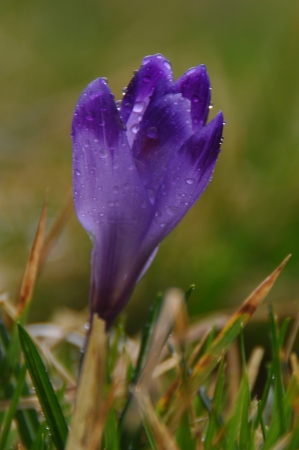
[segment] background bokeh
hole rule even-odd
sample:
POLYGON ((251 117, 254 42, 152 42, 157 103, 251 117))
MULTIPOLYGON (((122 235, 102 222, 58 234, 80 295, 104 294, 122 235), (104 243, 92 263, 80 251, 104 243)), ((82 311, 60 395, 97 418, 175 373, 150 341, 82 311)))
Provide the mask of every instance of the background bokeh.
MULTIPOLYGON (((139 325, 157 291, 173 285, 186 288, 193 282, 197 286, 190 304, 190 313, 197 314, 238 304, 290 252, 294 255, 271 294, 271 300, 282 302, 296 299, 299 288, 299 189, 299 3, 295 0, 146 0, 27 0, 0 0, 0 290, 15 297, 38 221, 45 193, 49 187, 48 228, 68 197, 71 186, 71 159, 70 124, 76 100, 87 83, 99 76, 106 76, 112 90, 118 98, 145 55, 160 52, 170 59, 176 78, 193 65, 206 63, 213 87, 213 104, 211 118, 222 108, 226 121, 223 149, 211 184, 198 203, 162 245, 154 263, 137 288, 128 309, 133 324, 139 325)), ((86 306, 88 295, 90 242, 73 215, 51 254, 38 282, 31 314, 33 320, 44 320, 56 307, 69 306, 80 309, 86 306)))

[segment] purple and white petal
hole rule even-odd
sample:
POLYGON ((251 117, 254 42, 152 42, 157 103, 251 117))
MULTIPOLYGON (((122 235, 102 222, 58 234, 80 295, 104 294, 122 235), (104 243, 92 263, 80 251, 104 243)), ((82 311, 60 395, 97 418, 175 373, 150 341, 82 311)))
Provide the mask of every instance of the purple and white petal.
POLYGON ((127 136, 130 147, 135 139, 136 132, 146 110, 151 98, 155 92, 155 89, 159 91, 159 96, 165 95, 169 89, 169 85, 172 85, 172 72, 170 62, 162 56, 161 54, 145 57, 139 70, 134 75, 126 90, 126 92, 121 102, 120 113, 123 120, 127 128, 127 136))
POLYGON ((210 82, 205 65, 200 65, 187 71, 184 75, 177 80, 176 85, 178 92, 181 92, 184 97, 189 99, 191 103, 191 114, 193 130, 194 133, 200 129, 206 122, 208 115, 211 97, 211 89, 210 82))

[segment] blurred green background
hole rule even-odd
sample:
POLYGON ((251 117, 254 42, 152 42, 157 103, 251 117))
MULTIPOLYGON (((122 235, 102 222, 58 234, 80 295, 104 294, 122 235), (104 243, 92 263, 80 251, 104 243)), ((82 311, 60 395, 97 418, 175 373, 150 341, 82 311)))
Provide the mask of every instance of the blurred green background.
MULTIPOLYGON (((294 255, 271 294, 271 299, 282 302, 296 299, 299 288, 299 208, 298 172, 299 163, 299 2, 294 0, 113 0, 17 0, 0 0, 0 290, 15 297, 38 221, 45 192, 49 188, 48 228, 66 200, 71 187, 71 158, 70 125, 76 100, 87 83, 99 76, 106 76, 117 99, 145 55, 160 52, 170 59, 176 78, 193 65, 206 64, 213 85, 211 118, 222 108, 226 121, 223 149, 211 184, 200 200, 162 245, 154 263, 137 288, 128 309, 133 325, 137 315, 139 325, 157 291, 173 285, 186 288, 193 282, 197 288, 190 303, 190 311, 195 314, 236 305, 290 252, 294 255)), ((90 242, 73 215, 51 254, 38 282, 32 310, 32 320, 46 319, 54 307, 71 306, 78 309, 86 306, 88 295, 90 242)))

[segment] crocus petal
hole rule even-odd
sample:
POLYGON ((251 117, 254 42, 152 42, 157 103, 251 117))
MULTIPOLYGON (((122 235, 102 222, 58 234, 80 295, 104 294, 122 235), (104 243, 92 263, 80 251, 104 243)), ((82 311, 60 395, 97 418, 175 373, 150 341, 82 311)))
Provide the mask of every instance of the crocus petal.
POLYGON ((194 133, 202 127, 206 122, 208 114, 211 96, 211 90, 209 78, 206 69, 204 65, 200 65, 200 66, 190 69, 181 77, 177 80, 176 84, 178 92, 181 92, 184 97, 189 99, 191 103, 191 114, 193 129, 194 133))
POLYGON ((140 176, 147 191, 151 202, 154 203, 157 190, 164 176, 166 170, 171 159, 185 141, 189 138, 192 133, 192 129, 190 117, 190 102, 179 94, 169 94, 150 105, 143 118, 138 133, 134 142, 132 150, 140 176))
POLYGON ((155 218, 149 230, 147 240, 147 245, 154 245, 159 242, 174 228, 203 192, 210 181, 219 154, 223 127, 223 116, 221 112, 212 121, 189 139, 174 156, 169 165, 162 183, 157 194, 155 206, 155 218))
POLYGON ((129 144, 132 145, 134 140, 140 123, 152 96, 157 88, 159 86, 159 95, 161 96, 165 94, 168 89, 167 86, 172 80, 172 73, 171 66, 168 60, 158 53, 157 55, 145 57, 139 70, 134 75, 126 90, 126 92, 121 102, 120 113, 122 118, 127 127, 127 136, 129 144))
POLYGON ((98 79, 90 84, 79 99, 74 115, 72 136, 73 140, 73 175, 75 208, 80 221, 90 235, 93 242, 92 269, 92 283, 97 290, 93 290, 91 300, 91 308, 93 312, 98 312, 102 318, 108 317, 116 304, 123 302, 124 291, 131 293, 138 277, 150 254, 138 255, 143 236, 152 215, 152 207, 137 171, 120 117, 109 89, 104 80, 98 79), (133 272, 135 282, 131 281, 133 272))
POLYGON ((107 329, 128 301, 136 284, 149 267, 163 238, 172 230, 198 198, 210 181, 220 148, 223 123, 223 117, 221 113, 206 126, 210 97, 210 84, 204 65, 190 70, 175 83, 172 78, 171 65, 161 54, 144 58, 141 68, 135 74, 126 91, 119 112, 105 79, 97 79, 86 88, 79 100, 75 110, 72 129, 73 147, 73 177, 75 210, 80 221, 90 235, 93 244, 91 266, 90 301, 91 317, 95 312, 105 321, 107 329))

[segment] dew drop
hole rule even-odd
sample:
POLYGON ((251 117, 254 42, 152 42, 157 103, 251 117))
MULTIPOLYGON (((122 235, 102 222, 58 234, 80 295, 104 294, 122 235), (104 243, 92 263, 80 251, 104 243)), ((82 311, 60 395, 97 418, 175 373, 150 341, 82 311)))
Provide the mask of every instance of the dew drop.
POLYGON ((98 214, 102 217, 104 216, 104 213, 102 213, 98 214))
POLYGON ((86 118, 88 121, 94 121, 95 117, 95 114, 91 111, 89 111, 88 113, 87 111, 86 118))
POLYGON ((144 110, 145 104, 143 101, 139 101, 135 103, 133 107, 133 112, 137 113, 141 113, 144 110))
POLYGON ((164 65, 167 69, 171 70, 171 64, 166 60, 165 59, 163 63, 164 65))
POLYGON ((92 101, 93 100, 97 98, 102 94, 101 90, 94 90, 89 93, 89 97, 92 101))
POLYGON ((104 149, 100 149, 99 154, 99 155, 102 159, 106 159, 107 158, 109 153, 108 150, 103 148, 104 149))
POLYGON ((87 139, 84 143, 84 147, 87 148, 90 146, 90 141, 88 140, 87 139))
POLYGON ((121 100, 119 100, 115 102, 116 104, 117 109, 120 110, 121 104, 121 100))
POLYGON ((209 109, 210 111, 213 107, 213 103, 211 101, 209 105, 209 109))
POLYGON ((74 193, 75 198, 78 194, 78 191, 76 189, 74 192, 74 193))
POLYGON ((164 228, 166 225, 166 223, 161 223, 160 226, 162 228, 164 228))
POLYGON ((166 210, 168 214, 172 216, 176 214, 178 208, 173 206, 166 206, 166 210))
POLYGON ((155 214, 155 217, 161 217, 162 215, 163 214, 159 211, 158 210, 155 214))
POLYGON ((110 207, 114 207, 115 206, 115 202, 114 201, 111 201, 107 202, 107 205, 110 207))
POLYGON ((190 185, 194 184, 194 179, 192 178, 188 178, 185 180, 188 185, 190 185))
POLYGON ((144 75, 143 80, 145 83, 149 83, 151 80, 149 76, 145 76, 144 75))
POLYGON ((153 190, 151 189, 147 189, 148 196, 151 203, 152 205, 154 202, 155 198, 155 194, 153 190))
POLYGON ((77 169, 76 168, 75 173, 78 177, 79 176, 81 175, 81 172, 77 169))
POLYGON ((193 95, 192 98, 192 102, 194 103, 198 103, 199 101, 199 97, 197 95, 193 95))
POLYGON ((138 124, 134 124, 131 128, 132 133, 135 134, 138 132, 139 126, 138 124))
POLYGON ((150 127, 147 131, 147 136, 152 139, 157 139, 158 135, 158 132, 156 127, 150 127))

